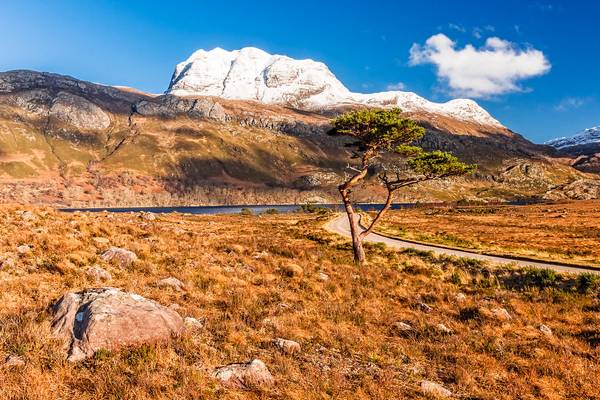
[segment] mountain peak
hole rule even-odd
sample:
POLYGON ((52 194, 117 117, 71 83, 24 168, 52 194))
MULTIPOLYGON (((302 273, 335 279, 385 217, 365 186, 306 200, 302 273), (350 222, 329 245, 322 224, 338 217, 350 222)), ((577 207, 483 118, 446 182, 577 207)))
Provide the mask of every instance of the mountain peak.
POLYGON ((545 144, 549 145, 558 149, 562 149, 575 146, 591 144, 600 143, 600 125, 594 127, 588 128, 581 131, 570 137, 563 137, 554 139, 546 142, 545 144))
POLYGON ((306 110, 323 110, 345 105, 363 105, 375 107, 399 107, 408 112, 425 112, 435 114, 442 114, 450 117, 483 125, 502 127, 500 123, 474 101, 467 99, 455 99, 445 103, 437 103, 429 101, 412 92, 392 91, 368 94, 353 93, 342 84, 324 63, 308 59, 298 60, 282 55, 273 55, 254 47, 246 47, 238 50, 228 51, 218 47, 208 51, 201 49, 196 51, 185 61, 177 65, 166 93, 179 96, 214 96, 239 100, 252 100, 270 104, 278 104, 306 110))

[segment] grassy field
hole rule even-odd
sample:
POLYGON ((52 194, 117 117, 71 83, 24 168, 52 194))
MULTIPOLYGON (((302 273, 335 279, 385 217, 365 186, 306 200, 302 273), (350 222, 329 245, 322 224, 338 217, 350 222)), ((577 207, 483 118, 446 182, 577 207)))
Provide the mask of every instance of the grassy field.
POLYGON ((34 218, 22 218, 23 207, 2 206, 0 216, 0 399, 378 399, 425 398, 419 387, 424 379, 439 383, 463 399, 600 399, 600 288, 592 276, 570 277, 536 270, 521 271, 484 265, 474 260, 446 258, 413 251, 396 252, 380 246, 367 246, 368 265, 362 268, 353 265, 348 241, 320 228, 329 216, 310 214, 248 216, 204 216, 164 215, 152 220, 139 214, 63 214, 50 209, 31 209, 34 218), (128 348, 118 352, 101 351, 87 361, 75 364, 65 361, 62 343, 50 336, 51 306, 64 292, 99 286, 85 273, 92 264, 108 270, 114 277, 105 284, 134 292, 169 306, 175 304, 180 314, 202 320, 204 328, 188 332, 166 344, 128 348), (243 390, 226 389, 209 374, 218 366, 255 358, 263 360, 276 380, 274 387, 243 390), (133 250, 140 259, 126 270, 106 264, 99 256, 109 244, 133 250), (283 355, 271 342, 278 337, 295 340, 303 346, 300 354, 283 355), (172 275, 187 284, 185 293, 157 287, 156 282, 172 275), (21 366, 2 366, 4 358, 18 355, 25 363, 21 366), (397 322, 409 323, 414 329, 404 333, 397 328, 397 322), (497 317, 497 308, 505 308, 511 318, 497 317), (32 251, 19 253, 16 248, 27 244, 32 251), (552 329, 551 335, 540 330, 542 324, 552 329), (445 332, 437 324, 443 324, 450 330, 445 332))
POLYGON ((384 219, 376 230, 382 233, 408 239, 500 254, 518 255, 546 260, 600 266, 600 201, 581 201, 556 204, 546 204, 523 206, 480 206, 458 207, 420 208, 392 211, 384 219))

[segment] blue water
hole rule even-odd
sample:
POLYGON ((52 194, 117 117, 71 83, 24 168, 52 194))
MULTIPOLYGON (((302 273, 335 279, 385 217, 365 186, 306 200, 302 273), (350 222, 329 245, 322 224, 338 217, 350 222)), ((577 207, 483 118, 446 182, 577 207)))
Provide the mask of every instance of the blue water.
MULTIPOLYGON (((85 212, 102 212, 104 211, 125 213, 132 212, 171 213, 206 214, 239 214, 244 209, 248 209, 254 214, 260 214, 265 212, 270 209, 275 209, 280 213, 286 213, 302 211, 300 205, 232 205, 230 206, 195 206, 173 207, 128 207, 106 208, 69 208, 61 209, 61 211, 70 212, 80 211, 85 212)), ((354 207, 364 211, 376 211, 382 208, 385 204, 355 204, 354 207)), ((394 203, 391 208, 396 209, 409 208, 419 206, 427 206, 427 204, 419 203, 394 203)), ((505 205, 526 205, 541 202, 534 199, 523 200, 501 203, 505 205)), ((344 207, 340 204, 319 204, 315 207, 327 208, 336 211, 342 211, 344 207)), ((440 204, 429 204, 429 206, 442 205, 440 204)))
MULTIPOLYGON (((73 212, 79 211, 84 212, 101 212, 105 211, 122 213, 133 212, 170 213, 176 212, 178 213, 199 214, 237 214, 241 213, 243 209, 248 209, 254 214, 258 214, 265 213, 267 210, 274 209, 281 213, 288 213, 302 211, 300 205, 234 205, 230 206, 195 206, 173 207, 128 207, 106 208, 65 208, 60 211, 73 212)), ((379 210, 383 207, 383 204, 356 204, 355 208, 366 211, 379 210)), ((317 207, 325 208, 337 211, 343 210, 342 204, 318 204, 317 207)), ((414 207, 417 203, 399 203, 392 205, 391 209, 396 209, 414 207)))

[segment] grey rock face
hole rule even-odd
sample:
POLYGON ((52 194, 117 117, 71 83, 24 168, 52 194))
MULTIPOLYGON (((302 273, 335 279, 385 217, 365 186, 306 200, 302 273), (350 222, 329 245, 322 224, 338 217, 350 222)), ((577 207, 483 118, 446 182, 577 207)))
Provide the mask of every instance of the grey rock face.
POLYGON ((54 318, 52 325, 52 329, 55 336, 64 340, 68 347, 68 360, 73 361, 78 361, 91 356, 99 349, 116 350, 124 346, 168 340, 174 335, 181 333, 184 328, 183 319, 174 311, 155 302, 138 295, 124 292, 115 288, 101 288, 99 289, 89 289, 78 293, 72 292, 66 293, 53 307, 54 318))
POLYGON ((65 92, 60 92, 54 101, 50 110, 50 116, 67 123, 81 130, 100 130, 108 128, 111 122, 110 118, 101 108, 84 98, 65 92))
POLYGON ((339 176, 335 173, 331 172, 318 172, 308 175, 304 175, 297 179, 294 184, 297 187, 301 189, 311 189, 326 185, 335 183, 340 180, 339 176))
POLYGON ((145 100, 136 104, 135 108, 138 113, 145 116, 154 116, 166 118, 174 118, 178 115, 185 114, 192 118, 201 119, 212 119, 224 122, 230 119, 221 105, 216 101, 209 98, 201 98, 195 99, 183 98, 170 95, 166 95, 150 100, 145 100))
POLYGON ((224 386, 241 389, 246 389, 263 386, 272 386, 274 383, 274 379, 267 367, 261 360, 255 359, 250 362, 244 363, 238 363, 232 364, 218 368, 213 372, 213 376, 221 381, 224 386))

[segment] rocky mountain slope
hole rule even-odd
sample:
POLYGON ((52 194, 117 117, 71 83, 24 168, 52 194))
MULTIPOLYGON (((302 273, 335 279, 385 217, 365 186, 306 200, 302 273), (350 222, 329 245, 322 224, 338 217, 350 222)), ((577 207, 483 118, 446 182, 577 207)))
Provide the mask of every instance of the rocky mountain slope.
MULTIPOLYGON (((99 85, 60 75, 25 71, 0 72, 0 200, 82 206, 271 203, 302 203, 308 201, 338 201, 336 185, 343 177, 352 161, 343 139, 327 135, 331 114, 340 110, 306 111, 286 106, 208 96, 149 95, 132 90, 99 85)), ((429 130, 423 141, 424 147, 450 150, 470 162, 477 162, 480 168, 474 177, 450 183, 436 183, 401 194, 400 201, 423 201, 480 198, 492 199, 550 195, 563 196, 559 188, 592 177, 579 172, 568 165, 568 160, 554 157, 549 147, 535 145, 504 127, 489 125, 423 110, 412 110, 406 114, 422 122, 429 130)), ((364 201, 378 201, 382 193, 378 185, 370 184, 357 195, 364 201)))

